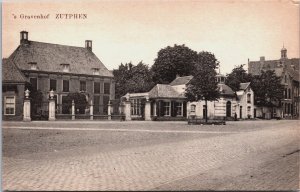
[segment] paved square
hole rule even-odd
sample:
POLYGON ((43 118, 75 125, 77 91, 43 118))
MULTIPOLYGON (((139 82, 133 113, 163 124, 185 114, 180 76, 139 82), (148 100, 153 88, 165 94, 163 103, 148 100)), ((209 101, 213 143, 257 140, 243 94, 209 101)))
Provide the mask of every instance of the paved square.
POLYGON ((225 125, 217 126, 211 126, 189 125, 185 122, 110 122, 106 121, 32 122, 4 122, 2 126, 3 152, 3 190, 294 190, 299 189, 299 121, 271 120, 273 121, 251 121, 229 122, 225 125))

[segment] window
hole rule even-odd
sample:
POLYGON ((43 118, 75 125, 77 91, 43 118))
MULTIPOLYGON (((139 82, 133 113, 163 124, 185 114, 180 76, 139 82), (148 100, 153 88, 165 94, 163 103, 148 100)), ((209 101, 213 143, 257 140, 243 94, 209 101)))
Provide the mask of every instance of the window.
POLYGON ((100 73, 99 72, 99 68, 92 68, 93 74, 94 75, 99 75, 100 73))
POLYGON ((249 105, 247 108, 247 114, 250 115, 251 113, 251 107, 249 105))
POLYGON ((287 88, 285 88, 284 93, 284 98, 287 99, 287 88))
POLYGON ((288 89, 288 98, 291 99, 291 89, 288 89))
POLYGON ((62 68, 62 71, 65 72, 69 72, 70 70, 70 65, 68 64, 61 64, 62 68))
POLYGON ((251 103, 251 94, 247 94, 247 103, 251 103))
POLYGON ((63 92, 69 92, 69 80, 63 80, 63 92))
POLYGON ((141 100, 139 99, 131 99, 131 115, 141 115, 141 100))
POLYGON ((108 113, 108 106, 109 100, 109 96, 103 96, 103 113, 106 114, 108 113))
POLYGON ((166 116, 170 116, 170 102, 164 102, 163 105, 164 103, 163 107, 164 105, 164 115, 166 116))
POLYGON ((32 90, 37 90, 38 88, 37 82, 37 78, 30 78, 30 82, 32 87, 32 90))
POLYGON ((5 115, 15 115, 15 97, 13 96, 6 96, 5 99, 5 115))
POLYGON ((177 114, 175 115, 180 116, 184 115, 183 114, 183 110, 182 112, 183 108, 182 105, 184 104, 181 102, 176 102, 176 106, 177 114))
POLYGON ((94 108, 94 112, 95 114, 99 114, 100 110, 100 96, 94 96, 94 102, 93 100, 94 108))
POLYGON ((50 92, 51 90, 56 91, 57 82, 58 81, 54 79, 50 79, 50 92))
POLYGON ((99 94, 100 94, 100 82, 94 82, 94 93, 99 94))
POLYGON ((284 79, 285 77, 284 82, 287 83, 287 76, 285 74, 285 76, 284 79))
POLYGON ((104 94, 110 94, 110 83, 104 83, 104 94))
POLYGON ((85 93, 86 89, 86 81, 80 81, 80 91, 84 91, 85 93))
POLYGON ((30 65, 30 69, 33 70, 37 70, 37 63, 35 62, 30 62, 29 65, 30 65))
POLYGON ((196 108, 196 105, 192 104, 191 107, 191 112, 195 112, 196 108))

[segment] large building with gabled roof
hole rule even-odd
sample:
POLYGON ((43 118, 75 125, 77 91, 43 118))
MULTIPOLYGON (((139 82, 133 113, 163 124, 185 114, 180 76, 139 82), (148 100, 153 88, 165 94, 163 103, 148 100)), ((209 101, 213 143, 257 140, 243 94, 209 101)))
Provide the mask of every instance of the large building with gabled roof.
POLYGON ((70 113, 69 109, 64 108, 64 104, 66 97, 69 93, 78 92, 85 94, 88 103, 93 103, 94 107, 94 114, 102 115, 107 113, 107 107, 109 100, 113 100, 115 96, 115 84, 112 72, 108 70, 96 55, 92 52, 92 40, 85 40, 85 47, 79 47, 41 42, 33 41, 29 40, 28 32, 24 31, 20 31, 20 44, 17 48, 8 58, 11 62, 15 64, 25 78, 30 84, 32 89, 39 90, 43 93, 43 100, 45 104, 38 110, 47 111, 49 94, 50 89, 54 91, 56 104, 56 112, 59 114, 65 114, 70 113))

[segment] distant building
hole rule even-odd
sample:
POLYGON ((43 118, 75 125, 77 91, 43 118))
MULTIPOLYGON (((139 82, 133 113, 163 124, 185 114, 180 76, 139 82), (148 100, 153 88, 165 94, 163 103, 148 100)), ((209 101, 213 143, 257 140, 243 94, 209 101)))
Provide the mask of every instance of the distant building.
POLYGON ((191 76, 178 77, 169 84, 158 84, 148 92, 144 93, 128 93, 123 97, 125 108, 124 112, 128 119, 157 120, 183 120, 187 118, 191 115, 195 115, 199 118, 204 118, 207 112, 208 118, 222 118, 233 119, 236 113, 237 118, 254 118, 254 94, 250 86, 250 83, 241 84, 241 89, 236 93, 228 86, 224 84, 225 80, 225 76, 221 75, 217 75, 216 78, 221 96, 218 101, 209 101, 207 109, 204 101, 191 102, 187 102, 185 95, 187 85, 193 77, 191 76), (126 110, 126 102, 128 107, 130 106, 131 110, 126 110), (147 101, 149 106, 147 108, 147 101))
POLYGON ((281 50, 281 55, 280 59, 276 60, 265 60, 265 57, 261 57, 259 61, 248 61, 248 73, 255 75, 260 75, 261 71, 274 70, 277 76, 282 77, 281 83, 285 86, 284 93, 284 97, 281 101, 279 105, 281 106, 280 110, 274 108, 274 111, 266 111, 265 114, 272 113, 277 116, 280 116, 286 118, 299 118, 299 75, 300 58, 293 58, 289 59, 287 56, 287 49, 283 47, 281 50))
MULTIPOLYGON (((72 92, 79 92, 84 93, 89 104, 93 100, 94 110, 95 114, 107 114, 107 106, 110 100, 114 99, 115 95, 115 84, 112 74, 97 57, 92 51, 92 40, 85 40, 85 47, 79 47, 55 44, 34 41, 30 41, 28 37, 28 32, 23 31, 19 34, 21 35, 20 44, 14 52, 8 58, 10 64, 16 66, 26 80, 31 85, 32 89, 38 90, 42 91, 44 104, 37 110, 43 111, 47 111, 48 105, 49 91, 52 90, 55 92, 56 110, 58 114, 67 114, 71 111, 64 106, 67 95, 72 92)), ((17 100, 22 98, 18 96, 17 100)), ((3 113, 5 117, 8 114, 3 113)))

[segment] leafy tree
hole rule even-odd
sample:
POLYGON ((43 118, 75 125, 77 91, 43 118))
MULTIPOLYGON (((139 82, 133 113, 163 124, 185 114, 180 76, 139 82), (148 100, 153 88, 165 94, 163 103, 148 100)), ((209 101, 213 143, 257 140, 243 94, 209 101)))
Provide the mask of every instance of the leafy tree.
POLYGON ((220 94, 218 88, 217 83, 215 80, 216 75, 216 71, 215 71, 219 64, 219 63, 213 54, 208 52, 200 52, 197 57, 197 59, 195 67, 194 77, 193 78, 187 86, 186 92, 185 95, 186 96, 188 101, 194 101, 203 100, 205 101, 206 109, 205 119, 207 123, 207 114, 208 110, 207 105, 207 101, 211 101, 216 100, 219 98, 220 94))
POLYGON ((169 47, 164 48, 159 51, 151 70, 153 73, 153 80, 155 84, 159 83, 163 83, 165 84, 169 83, 175 79, 176 75, 184 76, 187 75, 191 75, 194 70, 194 66, 195 62, 197 59, 197 52, 192 50, 184 45, 176 45, 176 43, 173 47, 167 46, 169 47))
POLYGON ((88 103, 86 99, 86 96, 84 94, 77 92, 73 93, 69 93, 66 98, 65 108, 70 109, 72 105, 72 100, 74 100, 75 108, 75 113, 77 113, 84 114, 85 112, 86 106, 87 108, 88 103))
MULTIPOLYGON (((265 71, 261 71, 261 75, 257 76, 254 76, 251 82, 251 85, 253 90, 255 94, 255 104, 259 106, 262 106, 271 107, 273 112, 273 107, 278 105, 280 101, 283 97, 284 86, 281 83, 281 77, 277 77, 274 71, 272 70, 269 70, 265 71)), ((272 112, 272 116, 273 118, 273 114, 272 112)))
POLYGON ((29 89, 28 90, 30 91, 29 95, 31 102, 31 117, 34 119, 38 117, 38 116, 41 117, 43 115, 41 110, 43 103, 43 93, 41 91, 34 88, 33 87, 29 82, 26 82, 25 85, 25 90, 29 89))
POLYGON ((240 87, 240 83, 243 83, 250 82, 252 78, 251 74, 248 74, 244 68, 243 69, 244 65, 238 65, 240 66, 235 66, 231 73, 227 74, 227 78, 226 79, 225 84, 232 88, 233 91, 238 91, 240 87))
POLYGON ((152 80, 152 73, 148 66, 141 61, 136 66, 131 63, 121 64, 118 69, 113 71, 114 77, 115 77, 116 85, 115 91, 116 93, 116 98, 119 98, 127 93, 146 92, 150 90, 154 85, 154 84, 152 80))

